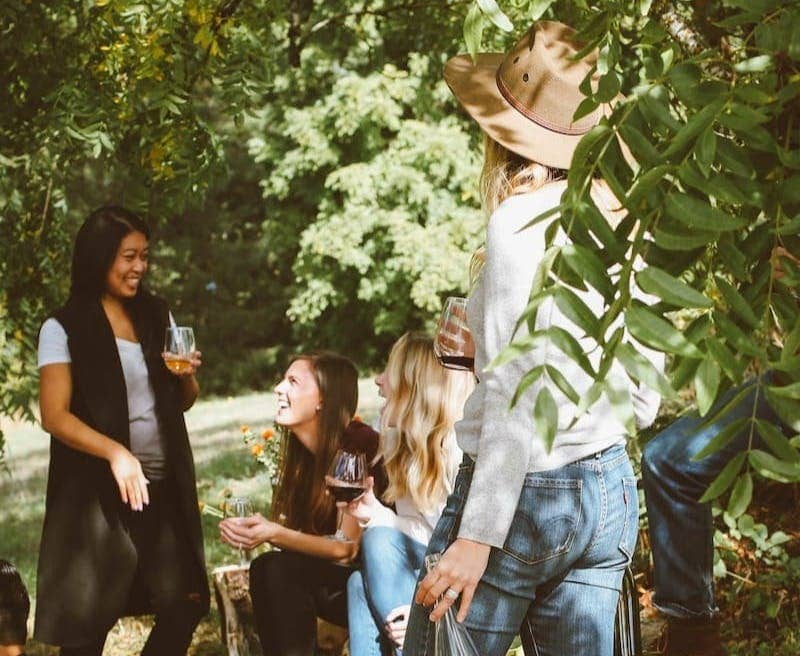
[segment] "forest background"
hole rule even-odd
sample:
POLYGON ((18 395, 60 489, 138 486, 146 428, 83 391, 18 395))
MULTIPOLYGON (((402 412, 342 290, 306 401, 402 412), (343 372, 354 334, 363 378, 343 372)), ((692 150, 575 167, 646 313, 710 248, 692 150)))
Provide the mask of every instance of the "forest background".
MULTIPOLYGON (((541 299, 551 294, 582 331, 597 338, 605 354, 590 398, 574 399, 580 410, 604 392, 629 422, 631 401, 602 383, 611 361, 618 359, 633 378, 650 383, 665 394, 669 417, 695 404, 706 414, 721 391, 769 368, 783 372, 785 382, 768 392, 790 433, 753 421, 749 428, 768 441, 768 451, 753 449, 727 467, 708 495, 720 498, 729 563, 738 560, 735 612, 764 615, 796 641, 798 585, 797 526, 782 513, 797 504, 800 374, 797 264, 785 259, 780 280, 772 263, 777 248, 796 253, 800 218, 800 4, 795 0, 424 0, 51 0, 6 0, 0 10, 0 429, 12 418, 31 418, 36 392, 35 348, 40 321, 67 296, 70 246, 75 232, 90 209, 111 201, 140 211, 155 229, 150 285, 169 300, 178 322, 194 326, 204 355, 203 388, 208 395, 228 395, 269 388, 291 352, 322 346, 346 352, 366 371, 380 366, 390 344, 406 329, 430 328, 445 295, 466 292, 469 256, 482 241, 483 221, 477 191, 481 139, 440 80, 444 61, 463 49, 503 50, 534 18, 556 18, 576 26, 589 46, 599 48, 595 85, 586 85, 586 112, 624 92, 629 100, 583 140, 562 206, 560 224, 574 238, 575 249, 550 252, 526 316, 531 320, 541 299), (606 231, 586 193, 586 181, 602 173, 631 214, 616 231, 606 231), (586 283, 607 298, 607 314, 600 321, 588 315, 569 289, 586 283), (669 377, 661 377, 636 355, 638 342, 670 355, 669 377), (628 291, 632 282, 661 299, 654 307, 637 306, 628 291), (633 341, 608 328, 623 312, 633 341), (632 272, 633 253, 647 262, 646 271, 632 272)), ((546 392, 532 410, 546 440, 556 424, 546 392)), ((580 353, 564 334, 541 337, 584 364, 580 353)), ((543 375, 571 399, 575 390, 544 368, 526 378, 528 385, 543 375)), ((507 355, 537 346, 530 341, 515 345, 507 355)))

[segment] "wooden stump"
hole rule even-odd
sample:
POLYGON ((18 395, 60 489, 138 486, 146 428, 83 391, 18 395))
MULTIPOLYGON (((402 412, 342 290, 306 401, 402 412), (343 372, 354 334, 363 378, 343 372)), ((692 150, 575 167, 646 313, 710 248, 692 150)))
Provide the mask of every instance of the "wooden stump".
MULTIPOLYGON (((212 572, 216 600, 220 615, 222 641, 226 648, 228 656, 262 656, 261 646, 255 630, 252 605, 249 590, 249 565, 230 565, 216 568, 212 572)), ((318 618, 317 623, 318 643, 321 655, 328 656, 339 656, 347 637, 347 630, 318 618)))

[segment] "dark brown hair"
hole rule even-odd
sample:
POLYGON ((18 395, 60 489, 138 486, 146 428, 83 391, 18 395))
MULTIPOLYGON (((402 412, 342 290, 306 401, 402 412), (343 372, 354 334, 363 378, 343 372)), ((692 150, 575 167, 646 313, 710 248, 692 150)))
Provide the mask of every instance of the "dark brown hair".
POLYGON ((323 351, 294 357, 292 361, 305 360, 310 364, 320 392, 321 404, 317 453, 313 454, 285 428, 281 458, 282 463, 278 483, 272 505, 272 518, 290 528, 318 535, 334 532, 336 511, 334 500, 326 493, 324 478, 336 452, 340 447, 343 433, 355 414, 358 401, 358 371, 351 360, 335 353, 323 351))

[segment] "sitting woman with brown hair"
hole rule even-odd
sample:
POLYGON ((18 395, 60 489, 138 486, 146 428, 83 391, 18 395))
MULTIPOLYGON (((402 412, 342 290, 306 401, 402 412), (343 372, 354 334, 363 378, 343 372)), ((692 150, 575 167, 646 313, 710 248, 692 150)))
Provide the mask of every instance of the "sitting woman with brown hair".
POLYGON ((346 584, 353 568, 350 564, 357 555, 361 530, 356 520, 344 516, 341 528, 347 540, 334 540, 324 537, 336 529, 337 511, 334 500, 326 491, 325 477, 338 449, 365 453, 368 463, 374 459, 378 446, 378 434, 368 426, 354 419, 358 398, 358 371, 350 360, 337 354, 323 352, 295 357, 277 387, 278 409, 275 420, 284 433, 281 472, 273 500, 270 521, 259 514, 246 518, 226 519, 219 524, 222 539, 234 546, 248 550, 266 542, 277 548, 256 558, 250 566, 250 587, 256 624, 265 656, 311 656, 316 650, 316 616, 342 626, 347 625, 346 584))

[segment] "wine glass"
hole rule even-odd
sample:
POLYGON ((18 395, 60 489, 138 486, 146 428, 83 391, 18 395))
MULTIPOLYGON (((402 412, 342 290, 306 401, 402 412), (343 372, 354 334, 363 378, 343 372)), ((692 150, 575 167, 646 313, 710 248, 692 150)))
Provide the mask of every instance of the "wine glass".
POLYGON ((166 366, 174 373, 179 375, 191 372, 191 359, 196 347, 194 333, 191 327, 170 325, 166 330, 163 356, 166 366))
MULTIPOLYGON (((350 502, 356 499, 366 491, 368 474, 366 459, 364 453, 354 453, 340 449, 335 455, 325 480, 327 488, 337 502, 350 502)), ((341 529, 342 517, 342 510, 337 507, 337 527, 335 535, 327 536, 331 540, 344 541, 350 541, 341 529)))
MULTIPOLYGON (((254 514, 254 509, 251 501, 248 497, 241 496, 237 497, 232 497, 225 502, 225 518, 245 518, 254 514)), ((238 548, 240 559, 240 565, 247 565, 250 561, 250 551, 239 546, 238 548)))
POLYGON ((456 370, 473 370, 475 348, 471 333, 466 322, 466 309, 467 299, 463 297, 448 297, 438 323, 433 346, 435 355, 442 366, 456 370))

